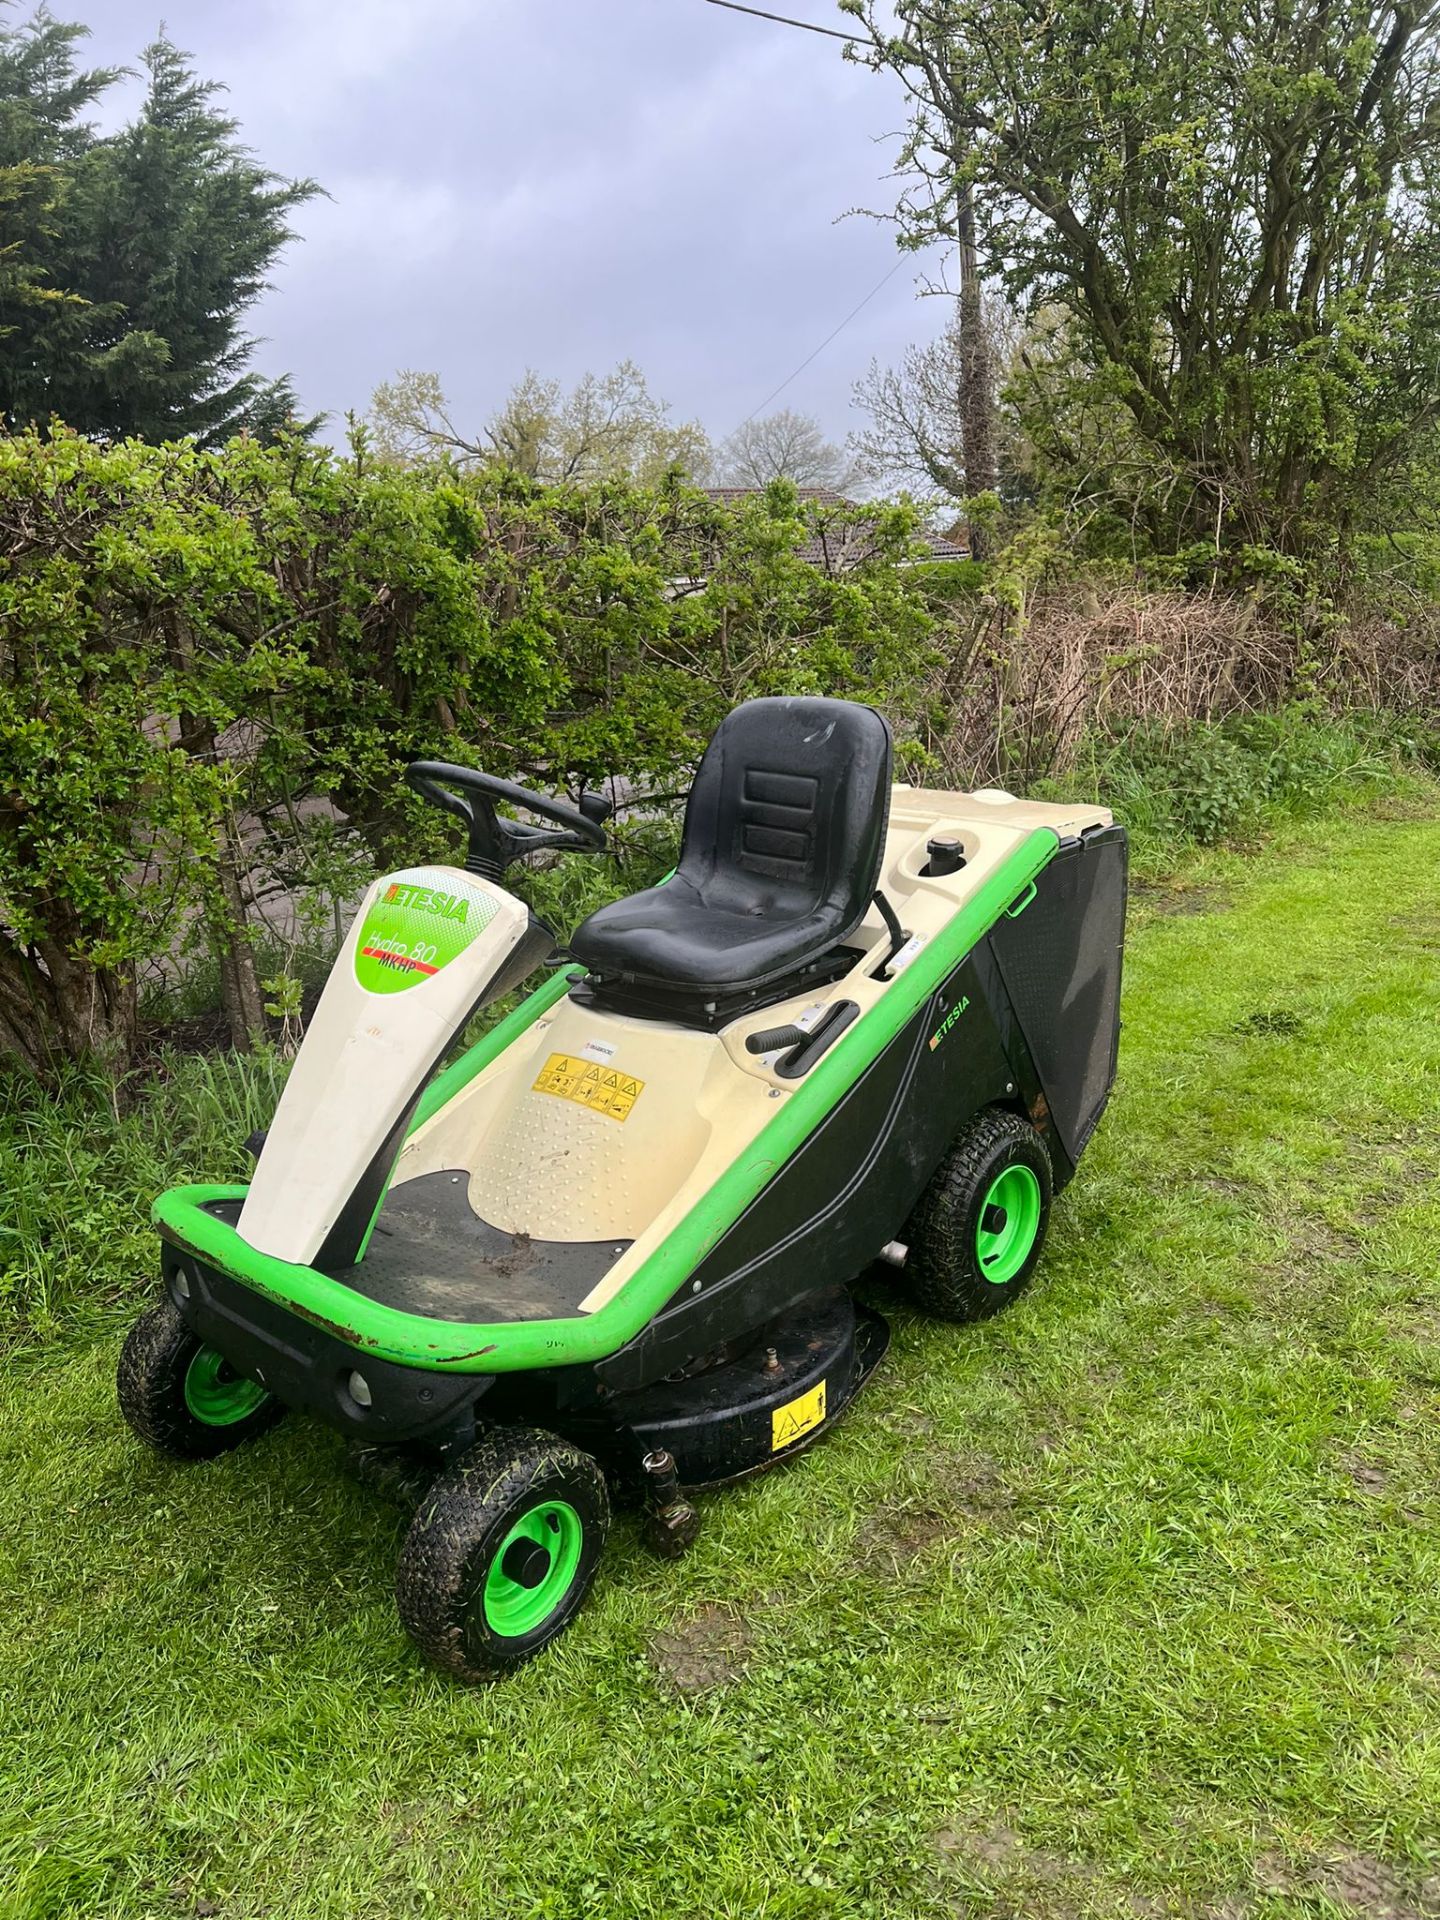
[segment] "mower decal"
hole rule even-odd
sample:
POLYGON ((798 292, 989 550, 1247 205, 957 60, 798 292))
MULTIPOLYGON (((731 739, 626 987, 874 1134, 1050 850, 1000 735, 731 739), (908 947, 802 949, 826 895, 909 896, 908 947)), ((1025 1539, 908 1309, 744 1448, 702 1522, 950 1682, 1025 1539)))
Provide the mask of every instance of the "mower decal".
POLYGON ((569 1100, 623 1123, 628 1117, 646 1084, 617 1070, 564 1054, 551 1054, 533 1085, 533 1090, 569 1100))
POLYGON ((823 1423, 826 1413, 826 1382, 823 1378, 817 1386, 791 1401, 772 1411, 772 1453, 781 1451, 823 1423))
POLYGON ((970 1004, 969 996, 961 999, 946 1015, 928 1042, 929 1050, 934 1051, 948 1035, 970 1004))
POLYGON ((436 975, 472 943, 494 918, 498 908, 492 896, 464 884, 457 874, 417 868, 392 876, 371 903, 360 928, 355 961, 357 983, 371 993, 388 994, 402 991, 436 975))

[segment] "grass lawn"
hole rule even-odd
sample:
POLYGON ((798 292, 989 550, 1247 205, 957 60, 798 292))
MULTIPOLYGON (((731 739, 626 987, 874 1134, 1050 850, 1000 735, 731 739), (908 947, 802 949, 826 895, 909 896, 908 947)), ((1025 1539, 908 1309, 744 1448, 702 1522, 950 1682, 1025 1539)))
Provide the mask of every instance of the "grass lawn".
POLYGON ((503 1686, 466 1692, 423 1671, 396 1624, 389 1590, 401 1520, 341 1475, 338 1440, 296 1421, 231 1459, 185 1470, 149 1457, 120 1424, 111 1393, 119 1330, 76 1332, 9 1361, 0 1377, 0 1917, 281 1916, 726 1920, 955 1915, 1414 1916, 1440 1914, 1440 814, 1434 802, 1310 823, 1253 857, 1212 856, 1134 902, 1119 1087, 1079 1178, 1059 1204, 1038 1283, 1008 1317, 970 1330, 927 1325, 897 1310, 893 1355, 846 1422, 800 1464, 708 1502, 701 1542, 678 1566, 649 1560, 622 1517, 590 1607, 556 1649, 503 1686))

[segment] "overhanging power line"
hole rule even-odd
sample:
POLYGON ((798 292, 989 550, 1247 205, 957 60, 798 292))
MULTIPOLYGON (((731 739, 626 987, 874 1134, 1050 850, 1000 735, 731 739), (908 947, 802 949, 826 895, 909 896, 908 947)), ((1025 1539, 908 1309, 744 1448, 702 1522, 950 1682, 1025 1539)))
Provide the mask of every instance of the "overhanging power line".
MULTIPOLYGON (((793 383, 889 282, 904 263, 904 256, 891 266, 883 277, 807 357, 741 422, 741 427, 747 425, 793 383)), ((839 40, 852 45, 858 36, 821 26, 816 23, 779 15, 745 4, 740 0, 706 0, 711 4, 769 21, 839 40)))
POLYGON ((818 24, 775 14, 758 8, 743 4, 738 0, 707 0, 708 3, 774 22, 850 43, 854 42, 857 36, 824 27, 818 24))
POLYGON ((885 275, 806 358, 740 423, 741 427, 747 425, 786 390, 850 324, 889 282, 905 263, 907 256, 902 255, 891 267, 885 275))

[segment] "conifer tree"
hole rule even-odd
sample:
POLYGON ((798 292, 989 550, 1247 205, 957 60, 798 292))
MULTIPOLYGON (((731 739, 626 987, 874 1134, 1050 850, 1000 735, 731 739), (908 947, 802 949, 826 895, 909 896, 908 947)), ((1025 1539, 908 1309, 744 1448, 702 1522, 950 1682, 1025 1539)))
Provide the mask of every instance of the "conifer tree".
POLYGON ((249 368, 256 344, 243 322, 292 232, 289 215, 318 190, 312 181, 283 181, 260 166, 239 139, 237 123, 215 105, 219 86, 198 79, 182 53, 163 38, 145 50, 146 96, 133 123, 103 138, 81 116, 119 76, 113 71, 82 72, 75 53, 85 28, 55 21, 42 9, 23 29, 0 29, 0 418, 11 429, 56 417, 87 435, 161 440, 190 436, 210 445, 246 429, 267 438, 296 414, 290 380, 266 380, 249 368))

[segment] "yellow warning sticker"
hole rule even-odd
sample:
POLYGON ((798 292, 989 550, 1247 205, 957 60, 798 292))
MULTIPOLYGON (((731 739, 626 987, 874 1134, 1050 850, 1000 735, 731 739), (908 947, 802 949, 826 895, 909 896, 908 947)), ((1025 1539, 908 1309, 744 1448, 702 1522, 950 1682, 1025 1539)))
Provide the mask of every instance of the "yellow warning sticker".
POLYGON ((534 1084, 534 1090, 572 1101, 624 1123, 646 1084, 609 1066, 562 1054, 551 1054, 534 1084))
POLYGON ((774 1410, 772 1414, 772 1452, 781 1451, 824 1422, 826 1411, 826 1382, 822 1379, 816 1387, 792 1401, 774 1410))

